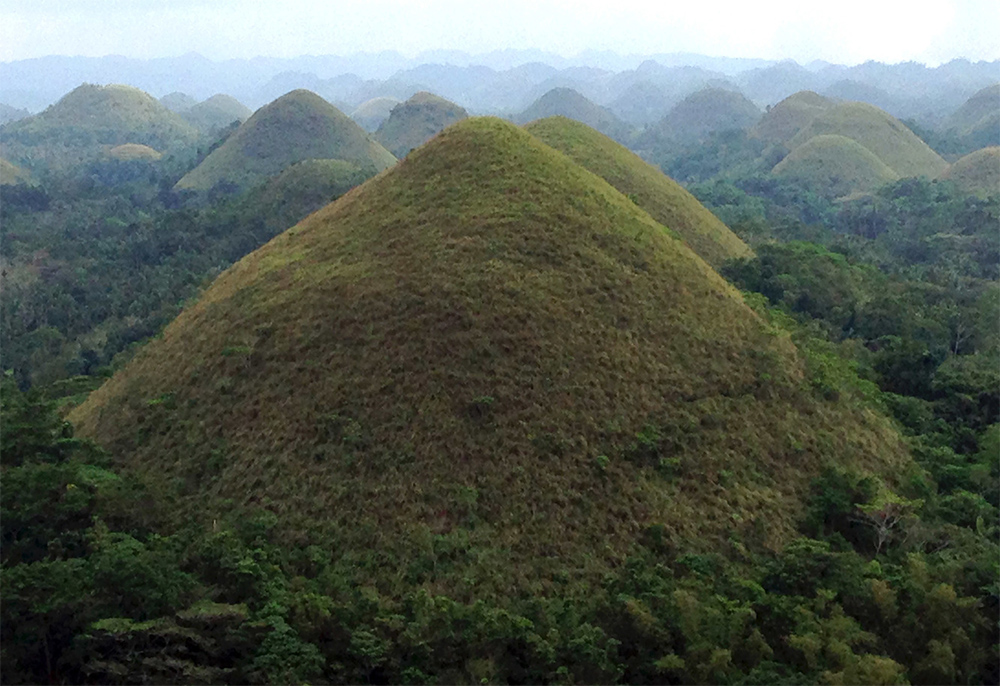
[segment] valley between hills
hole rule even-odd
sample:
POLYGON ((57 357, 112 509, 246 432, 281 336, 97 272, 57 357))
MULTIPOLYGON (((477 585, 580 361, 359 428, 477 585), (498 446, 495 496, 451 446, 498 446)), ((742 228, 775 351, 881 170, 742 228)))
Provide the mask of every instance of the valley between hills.
POLYGON ((925 91, 888 90, 890 68, 806 69, 787 62, 729 73, 649 62, 622 72, 528 64, 505 71, 425 64, 382 81, 286 73, 232 94, 153 93, 132 85, 82 83, 40 108, 47 92, 27 89, 0 109, 0 348, 3 352, 0 653, 5 683, 519 683, 919 684, 1000 683, 1000 86, 994 64, 968 66, 958 91, 929 75, 925 91))

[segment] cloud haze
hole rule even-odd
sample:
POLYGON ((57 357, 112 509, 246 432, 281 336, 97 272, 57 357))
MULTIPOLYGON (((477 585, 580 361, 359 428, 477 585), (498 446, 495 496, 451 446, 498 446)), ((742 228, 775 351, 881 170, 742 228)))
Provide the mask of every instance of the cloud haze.
POLYGON ((891 62, 914 60, 934 65, 960 56, 974 61, 1000 59, 1000 4, 994 0, 842 0, 828 4, 786 0, 743 2, 708 0, 685 2, 522 0, 482 3, 453 0, 326 2, 315 0, 175 0, 167 3, 141 0, 3 0, 0 27, 0 59, 7 61, 53 54, 96 56, 115 54, 141 58, 174 56, 194 51, 215 59, 262 56, 289 57, 307 54, 345 54, 394 50, 410 56, 428 49, 455 49, 476 53, 505 48, 537 48, 570 56, 586 49, 611 50, 622 54, 687 52, 730 57, 791 58, 804 63, 818 58, 847 65, 872 60, 891 62))

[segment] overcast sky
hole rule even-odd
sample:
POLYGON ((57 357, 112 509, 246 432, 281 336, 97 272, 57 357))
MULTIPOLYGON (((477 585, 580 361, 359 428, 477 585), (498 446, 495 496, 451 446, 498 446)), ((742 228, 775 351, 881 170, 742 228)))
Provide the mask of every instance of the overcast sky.
POLYGON ((214 59, 266 56, 284 57, 396 50, 410 57, 423 50, 446 48, 478 53, 505 48, 536 48, 571 56, 587 48, 630 54, 687 52, 730 57, 791 58, 804 63, 818 58, 850 65, 873 59, 889 63, 912 60, 934 65, 962 56, 974 61, 1000 59, 1000 0, 832 0, 822 4, 813 0, 653 0, 495 0, 489 3, 458 0, 352 0, 0 0, 0 60, 6 61, 54 54, 97 56, 115 54, 141 58, 175 56, 194 51, 214 59))

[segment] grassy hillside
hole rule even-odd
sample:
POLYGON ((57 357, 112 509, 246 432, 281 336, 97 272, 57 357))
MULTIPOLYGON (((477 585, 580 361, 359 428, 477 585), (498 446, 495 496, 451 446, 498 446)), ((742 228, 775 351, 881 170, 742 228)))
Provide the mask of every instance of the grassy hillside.
POLYGON ((233 97, 222 94, 216 94, 204 101, 196 104, 184 111, 181 115, 187 122, 203 133, 208 134, 223 129, 235 121, 244 122, 252 115, 252 111, 233 97))
POLYGON ((395 163, 395 158, 344 114, 315 94, 303 89, 291 92, 260 109, 219 147, 176 184, 176 189, 206 191, 221 183, 244 189, 263 182, 267 177, 275 175, 294 163, 309 159, 337 159, 346 161, 373 174, 395 163))
POLYGON ((681 186, 627 149, 584 124, 562 117, 553 117, 533 122, 524 128, 550 146, 566 154, 582 166, 601 177, 649 213, 653 219, 677 232, 692 249, 709 264, 717 268, 728 259, 751 256, 752 252, 747 245, 681 186))
POLYGON ((144 145, 130 143, 117 146, 108 151, 108 157, 114 159, 123 161, 142 160, 149 160, 154 161, 162 158, 162 154, 154 149, 144 145))
POLYGON ((1000 82, 982 89, 976 93, 946 120, 943 128, 956 130, 959 135, 968 135, 991 124, 995 127, 1000 127, 1000 82))
POLYGON ((160 98, 160 103, 173 112, 180 113, 189 109, 198 103, 196 99, 189 95, 181 92, 172 92, 160 98))
POLYGON ((413 149, 421 145, 448 126, 469 116, 465 109, 445 99, 426 92, 419 92, 404 102, 392 108, 389 116, 379 127, 375 137, 383 146, 399 158, 404 157, 413 149))
POLYGON ((543 95, 514 119, 519 123, 524 124, 540 119, 556 116, 562 116, 582 123, 620 142, 627 140, 631 132, 631 128, 609 110, 597 105, 573 89, 560 87, 552 89, 543 95))
POLYGON ((790 539, 810 480, 828 461, 892 472, 907 460, 901 440, 887 423, 865 409, 819 396, 804 378, 806 368, 789 339, 756 316, 737 292, 680 240, 610 185, 519 128, 496 119, 469 119, 448 129, 395 167, 342 197, 234 265, 126 367, 70 416, 82 434, 106 444, 117 462, 172 498, 177 517, 210 522, 218 513, 262 506, 274 512, 287 544, 301 548, 313 541, 351 563, 352 582, 392 595, 418 587, 466 600, 504 596, 583 593, 629 552, 652 525, 667 544, 714 551, 731 539, 745 546, 774 546, 790 539))
POLYGON ((993 146, 976 151, 961 158, 954 163, 942 174, 942 178, 955 182, 965 192, 987 195, 993 195, 1000 194, 1000 147, 993 146))
POLYGON ((775 166, 772 173, 780 177, 801 182, 807 188, 814 189, 822 195, 833 198, 843 197, 855 192, 871 191, 901 177, 870 151, 852 139, 837 135, 818 135, 799 146, 775 166))
POLYGON ((834 134, 850 138, 865 147, 901 177, 918 176, 937 177, 947 166, 946 162, 904 125, 887 113, 874 106, 857 102, 838 103, 822 111, 787 143, 792 150, 817 135, 834 134))
POLYGON ((9 160, 31 167, 64 168, 101 158, 109 148, 126 143, 142 144, 161 151, 194 146, 200 138, 196 130, 145 92, 128 86, 115 85, 103 86, 86 84, 77 88, 41 113, 7 125, 0 132, 0 142, 9 160))
POLYGON ((719 88, 705 88, 690 95, 672 108, 658 125, 661 133, 671 138, 684 141, 698 140, 715 131, 721 131, 747 129, 757 123, 761 115, 760 110, 741 93, 719 88))
POLYGON ((393 108, 402 102, 396 98, 383 96, 370 99, 358 106, 351 114, 351 118, 367 131, 374 132, 387 120, 393 108))
POLYGON ((769 109, 751 131, 751 135, 774 144, 786 143, 805 127, 820 113, 833 105, 834 101, 810 91, 801 91, 786 98, 769 109))

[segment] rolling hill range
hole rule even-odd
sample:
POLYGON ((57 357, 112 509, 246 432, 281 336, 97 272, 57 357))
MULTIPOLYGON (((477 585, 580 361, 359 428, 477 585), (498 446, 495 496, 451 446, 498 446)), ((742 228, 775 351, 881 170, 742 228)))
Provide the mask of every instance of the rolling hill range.
POLYGON ((561 116, 581 122, 618 142, 625 142, 631 134, 631 128, 609 110, 597 105, 573 89, 558 87, 550 90, 540 97, 525 110, 513 119, 517 122, 524 124, 540 119, 556 116, 561 116))
POLYGON ((956 130, 960 135, 968 135, 978 130, 988 126, 1000 127, 1000 83, 984 88, 977 92, 957 110, 945 120, 943 128, 956 130))
POLYGON ((448 126, 469 116, 465 109, 445 99, 427 92, 419 92, 404 102, 393 107, 388 117, 379 127, 375 137, 383 146, 399 158, 406 156, 411 150, 421 145, 448 126))
POLYGON ((65 168, 102 157, 109 148, 128 143, 145 145, 162 152, 194 146, 200 137, 196 130, 145 92, 128 86, 115 85, 103 86, 83 84, 41 113, 9 124, 0 131, 0 141, 8 158, 29 167, 65 168))
POLYGON ((761 117, 761 111, 741 93, 721 88, 705 88, 690 95, 673 107, 657 125, 660 134, 672 139, 682 141, 693 141, 702 139, 712 132, 719 131, 746 129, 754 125, 761 117))
POLYGON ((289 546, 316 542, 352 561, 353 582, 393 596, 419 586, 464 599, 544 593, 558 584, 570 596, 577 580, 594 580, 620 563, 650 525, 661 524, 668 540, 707 550, 732 537, 749 547, 779 545, 791 538, 811 479, 830 462, 892 474, 908 461, 902 441, 888 422, 860 407, 820 397, 805 376, 804 362, 788 337, 759 318, 736 291, 680 240, 612 186, 525 131, 499 119, 469 119, 453 125, 400 164, 345 195, 228 269, 156 339, 70 416, 81 434, 105 444, 118 464, 175 498, 176 517, 210 521, 216 513, 263 506, 274 512, 289 546), (442 545, 455 552, 444 563, 428 564, 442 545))
POLYGON ((220 146, 212 152, 194 169, 179 180, 175 187, 179 190, 207 191, 219 184, 227 184, 237 189, 245 189, 263 182, 267 177, 275 175, 294 163, 309 159, 340 159, 355 165, 371 175, 394 164, 396 159, 379 144, 372 140, 356 123, 320 97, 308 91, 300 90, 291 92, 260 109, 220 146))
POLYGON ((381 96, 366 101, 357 107, 351 114, 351 118, 367 131, 375 132, 389 116, 392 109, 402 101, 395 98, 386 96, 381 96))
POLYGON ((857 102, 845 102, 836 104, 821 111, 788 142, 788 146, 792 151, 815 136, 833 134, 852 139, 873 153, 887 166, 901 177, 920 176, 935 178, 948 166, 946 162, 904 125, 887 113, 871 105, 857 102))
POLYGON ((234 98, 224 94, 216 94, 202 102, 196 104, 180 113, 183 119, 204 134, 210 134, 226 127, 236 121, 241 123, 245 121, 252 115, 252 111, 234 98))
POLYGON ((1000 147, 993 146, 978 150, 963 157, 956 161, 942 174, 942 178, 950 180, 966 192, 987 195, 993 195, 1000 194, 1000 147))
POLYGON ((582 123, 562 117, 551 117, 530 123, 524 128, 545 143, 571 157, 574 161, 602 178, 649 213, 654 220, 677 232, 694 252, 716 269, 729 259, 752 256, 752 252, 747 245, 682 187, 657 169, 624 147, 582 123))
POLYGON ((769 109, 751 130, 751 135, 773 144, 784 144, 791 140, 797 133, 808 125, 814 118, 834 104, 833 100, 810 91, 801 91, 786 98, 769 109))
POLYGON ((816 135, 796 148, 773 168, 772 173, 780 177, 794 179, 825 196, 835 198, 846 196, 852 193, 872 191, 889 182, 898 180, 900 176, 866 148, 851 138, 835 134, 816 135))

